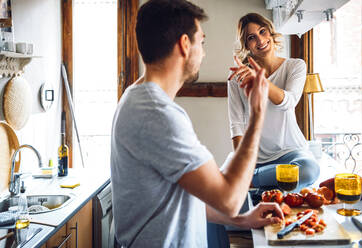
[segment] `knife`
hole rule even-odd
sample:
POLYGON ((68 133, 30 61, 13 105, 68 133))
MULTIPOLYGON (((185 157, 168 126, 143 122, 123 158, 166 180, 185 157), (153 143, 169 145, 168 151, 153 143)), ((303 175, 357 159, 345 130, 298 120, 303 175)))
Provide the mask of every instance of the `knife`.
POLYGON ((357 217, 354 216, 350 219, 352 219, 352 221, 358 229, 362 232, 362 219, 360 219, 357 217))
POLYGON ((277 234, 278 239, 281 239, 286 235, 291 232, 294 228, 298 226, 311 217, 313 213, 313 211, 312 211, 307 214, 303 216, 303 217, 289 225, 285 228, 279 232, 277 234))

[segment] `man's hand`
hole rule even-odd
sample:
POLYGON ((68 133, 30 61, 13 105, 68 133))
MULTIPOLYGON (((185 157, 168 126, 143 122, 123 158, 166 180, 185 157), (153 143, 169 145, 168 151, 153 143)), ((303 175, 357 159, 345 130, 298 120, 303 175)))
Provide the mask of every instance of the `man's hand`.
POLYGON ((268 91, 269 85, 265 77, 265 70, 258 65, 250 56, 249 61, 251 65, 256 71, 256 76, 251 75, 244 79, 244 81, 240 87, 244 87, 245 94, 248 98, 251 111, 251 116, 258 114, 264 114, 266 110, 266 105, 268 97, 268 91))
POLYGON ((268 203, 262 202, 264 203, 259 203, 256 207, 244 214, 240 215, 236 217, 232 220, 234 226, 242 227, 255 228, 260 228, 270 224, 280 223, 284 218, 283 212, 277 203, 268 203), (268 216, 272 213, 272 217, 268 216))

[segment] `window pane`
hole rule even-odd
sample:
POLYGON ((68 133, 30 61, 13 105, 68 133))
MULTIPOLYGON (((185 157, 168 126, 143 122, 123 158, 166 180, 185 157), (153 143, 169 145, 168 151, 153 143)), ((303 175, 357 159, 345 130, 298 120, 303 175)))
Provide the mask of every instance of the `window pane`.
MULTIPOLYGON (((110 144, 110 136, 112 120, 117 102, 117 5, 116 1, 91 0, 93 1, 75 0, 73 10, 73 36, 74 80, 73 84, 75 113, 77 124, 79 130, 82 149, 86 167, 93 166, 102 167, 109 166, 110 144)), ((81 166, 80 154, 78 148, 78 144, 73 130, 74 138, 73 145, 74 167, 81 166)))
POLYGON ((325 143, 323 145, 329 154, 338 159, 346 165, 348 170, 353 169, 353 163, 357 163, 359 171, 362 169, 361 153, 362 149, 362 90, 361 76, 362 72, 361 41, 361 0, 350 1, 334 13, 334 19, 328 22, 326 21, 314 28, 314 72, 319 73, 325 92, 314 94, 314 111, 315 137, 325 143), (350 137, 349 134, 357 134, 350 137), (353 157, 349 156, 351 151, 353 157))

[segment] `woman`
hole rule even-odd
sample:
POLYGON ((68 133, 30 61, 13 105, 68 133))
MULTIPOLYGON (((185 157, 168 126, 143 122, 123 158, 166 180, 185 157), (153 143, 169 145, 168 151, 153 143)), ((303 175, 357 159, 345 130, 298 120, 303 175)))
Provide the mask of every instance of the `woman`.
POLYGON ((278 39, 281 35, 276 32, 272 23, 261 15, 254 13, 249 13, 241 18, 238 25, 238 47, 234 57, 237 67, 232 67, 228 82, 228 105, 231 135, 234 149, 238 146, 242 139, 249 117, 249 106, 244 91, 241 87, 248 84, 248 76, 256 72, 246 64, 248 56, 252 57, 259 65, 265 69, 269 85, 269 94, 268 105, 258 153, 258 160, 252 182, 252 187, 264 187, 277 186, 275 167, 279 164, 295 164, 299 166, 299 182, 298 189, 313 184, 319 175, 319 167, 313 156, 308 150, 307 143, 297 124, 294 110, 302 94, 306 77, 306 66, 304 61, 300 59, 286 59, 276 56, 275 51, 282 46, 278 39))

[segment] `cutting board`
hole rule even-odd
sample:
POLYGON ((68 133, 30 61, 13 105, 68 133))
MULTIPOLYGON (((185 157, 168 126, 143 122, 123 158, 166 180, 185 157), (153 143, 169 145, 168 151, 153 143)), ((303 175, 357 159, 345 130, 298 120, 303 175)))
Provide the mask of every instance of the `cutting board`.
MULTIPOLYGON (((348 244, 352 241, 349 236, 343 228, 336 220, 333 215, 333 213, 328 210, 327 211, 324 206, 318 209, 318 217, 324 220, 327 225, 323 232, 312 235, 306 235, 297 228, 295 228, 292 232, 280 239, 277 238, 277 233, 284 228, 284 223, 283 225, 279 224, 271 225, 264 227, 265 235, 269 245, 282 245, 286 246, 299 245, 343 245, 348 244)), ((294 218, 298 212, 303 211, 308 208, 292 208, 292 212, 290 216, 285 218, 286 220, 290 218, 294 218)))
MULTIPOLYGON (((10 179, 11 165, 11 158, 16 149, 19 147, 18 139, 14 131, 6 122, 0 121, 0 195, 5 192, 8 191, 10 179)), ((15 171, 16 173, 19 169, 20 162, 21 161, 17 161, 15 165, 15 171)), ((19 155, 19 160, 20 160, 20 153, 19 155)))

